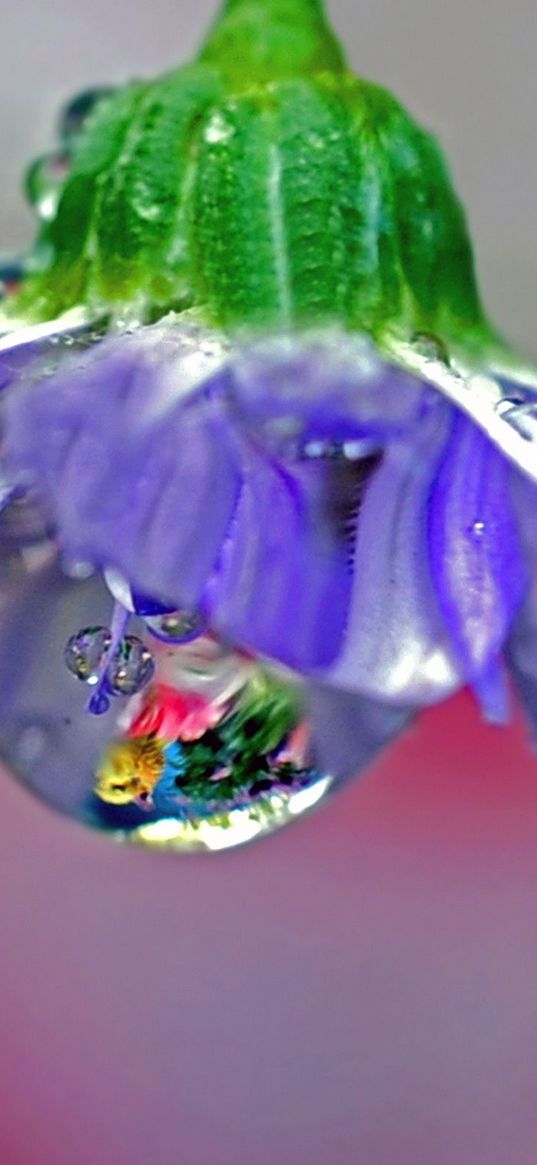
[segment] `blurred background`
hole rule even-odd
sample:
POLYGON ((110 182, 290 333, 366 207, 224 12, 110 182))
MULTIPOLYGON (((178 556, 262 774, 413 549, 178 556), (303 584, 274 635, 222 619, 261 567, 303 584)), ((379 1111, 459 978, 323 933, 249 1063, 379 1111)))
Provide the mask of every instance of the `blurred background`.
MULTIPOLYGON (((464 695, 429 714, 363 778, 309 818, 250 849, 204 857, 160 855, 115 846, 50 813, 0 773, 0 1163, 7 1165, 260 1165, 438 1165, 535 1165, 537 1158, 537 764, 519 722, 506 732, 481 726, 470 698, 464 695)), ((440 136, 468 210, 486 302, 505 332, 537 357, 537 157, 535 142, 537 24, 532 0, 405 0, 333 0, 328 6, 357 71, 391 87, 440 136)), ((0 251, 15 250, 29 239, 33 223, 19 192, 20 176, 29 159, 53 144, 56 110, 77 90, 164 70, 191 54, 216 6, 211 0, 91 0, 18 0, 4 9, 0 45, 0 251)))

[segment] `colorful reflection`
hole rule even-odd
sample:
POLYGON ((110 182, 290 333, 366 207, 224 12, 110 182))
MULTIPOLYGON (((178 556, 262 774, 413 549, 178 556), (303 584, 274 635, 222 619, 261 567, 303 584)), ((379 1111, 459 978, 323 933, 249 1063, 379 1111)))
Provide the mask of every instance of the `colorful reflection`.
POLYGON ((293 682, 275 675, 243 654, 228 651, 208 636, 192 645, 164 649, 156 654, 156 680, 128 703, 119 722, 120 732, 107 746, 96 773, 94 794, 102 803, 120 809, 130 805, 151 815, 151 822, 175 820, 193 827, 212 821, 225 828, 236 820, 237 812, 243 811, 254 821, 268 820, 294 797, 319 781, 322 775, 315 767, 310 750, 310 727, 302 716, 298 688, 293 682))

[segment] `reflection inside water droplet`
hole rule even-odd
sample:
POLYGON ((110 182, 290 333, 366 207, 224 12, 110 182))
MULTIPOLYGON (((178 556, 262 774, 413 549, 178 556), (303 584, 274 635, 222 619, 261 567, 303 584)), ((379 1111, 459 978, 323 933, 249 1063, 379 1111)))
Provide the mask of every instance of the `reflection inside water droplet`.
POLYGON ((219 850, 254 840, 294 820, 326 794, 334 776, 318 765, 312 727, 304 712, 302 690, 293 675, 278 673, 205 633, 186 643, 171 643, 154 637, 141 616, 133 615, 120 652, 107 661, 110 646, 111 594, 100 576, 68 577, 49 555, 47 560, 22 576, 3 575, 4 612, 0 622, 0 684, 5 695, 0 712, 0 747, 3 755, 28 788, 59 810, 116 838, 181 850, 219 850), (104 703, 101 716, 93 716, 87 712, 87 683, 104 703), (140 669, 145 670, 143 687, 139 687, 140 669), (107 679, 102 687, 103 659, 107 679))

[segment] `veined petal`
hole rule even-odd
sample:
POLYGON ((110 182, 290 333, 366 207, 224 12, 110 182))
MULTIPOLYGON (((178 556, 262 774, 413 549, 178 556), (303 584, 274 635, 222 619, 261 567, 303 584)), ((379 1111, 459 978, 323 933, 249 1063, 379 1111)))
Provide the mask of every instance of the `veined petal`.
POLYGON ((356 690, 368 696, 403 705, 434 703, 451 693, 460 683, 460 672, 444 628, 430 576, 427 554, 427 506, 451 422, 451 409, 441 405, 419 428, 414 437, 394 442, 387 447, 382 466, 372 479, 367 489, 357 529, 354 558, 355 565, 349 617, 342 651, 334 666, 325 673, 326 682, 356 690))
POLYGON ((224 352, 193 329, 179 329, 172 321, 109 341, 67 363, 45 381, 31 385, 9 403, 7 450, 12 463, 51 499, 60 539, 68 554, 119 569, 136 589, 185 607, 203 606, 212 625, 232 640, 306 672, 330 666, 341 650, 352 588, 354 531, 347 526, 360 502, 372 450, 389 437, 411 432, 419 416, 437 404, 420 382, 381 361, 369 342, 358 339, 279 340, 263 343, 226 362, 224 352), (340 442, 365 439, 367 460, 339 464, 319 458, 273 452, 272 420, 299 427, 306 448, 310 439, 340 442))
POLYGON ((239 501, 215 571, 207 589, 205 602, 208 618, 217 629, 233 641, 304 672, 328 665, 338 652, 347 617, 351 579, 344 536, 331 511, 335 468, 320 461, 285 467, 242 438, 242 486, 239 501))
POLYGON ((436 394, 424 382, 382 358, 367 337, 330 329, 322 334, 313 334, 299 341, 291 336, 282 336, 256 342, 239 351, 230 366, 228 391, 243 425, 254 430, 274 451, 284 454, 298 445, 302 449, 315 442, 343 443, 364 440, 380 443, 409 431, 435 402, 436 394))
POLYGON ((429 509, 429 552, 432 572, 442 613, 459 657, 465 679, 474 680, 487 673, 501 648, 527 585, 527 571, 510 495, 510 466, 483 434, 459 412, 454 417, 452 429, 442 462, 431 493, 429 509))

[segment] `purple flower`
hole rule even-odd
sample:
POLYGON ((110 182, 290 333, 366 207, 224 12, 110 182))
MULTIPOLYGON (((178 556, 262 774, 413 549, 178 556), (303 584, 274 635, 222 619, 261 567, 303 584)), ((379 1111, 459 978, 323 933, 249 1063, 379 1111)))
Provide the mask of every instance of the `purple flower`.
POLYGON ((474 383, 445 368, 428 371, 426 360, 417 374, 381 356, 368 339, 334 331, 233 344, 171 317, 155 325, 100 342, 83 351, 36 359, 8 393, 5 411, 5 475, 11 484, 37 492, 68 557, 120 572, 136 590, 166 605, 200 611, 210 628, 235 645, 294 669, 310 682, 311 705, 321 719, 337 688, 348 692, 337 713, 355 723, 357 757, 366 759, 420 707, 438 702, 465 684, 471 684, 488 718, 502 722, 507 717, 506 660, 532 719, 537 727, 537 616, 530 587, 536 548, 537 487, 531 479, 534 452, 529 435, 535 391, 531 386, 495 378, 474 383))

